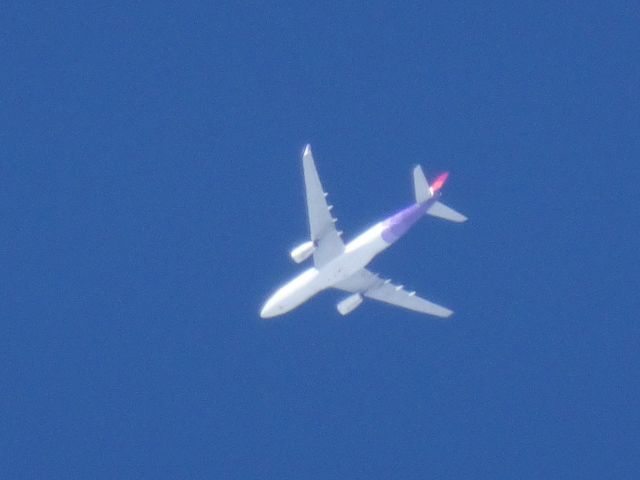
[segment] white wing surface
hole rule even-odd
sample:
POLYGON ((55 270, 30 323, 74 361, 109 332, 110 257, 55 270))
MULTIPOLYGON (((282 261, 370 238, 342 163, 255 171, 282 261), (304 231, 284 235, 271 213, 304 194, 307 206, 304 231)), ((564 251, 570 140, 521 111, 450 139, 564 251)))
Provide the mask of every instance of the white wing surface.
POLYGON ((303 156, 303 165, 305 184, 308 215, 311 239, 316 246, 313 256, 315 266, 319 268, 341 254, 344 250, 344 244, 340 237, 341 232, 337 231, 335 227, 336 219, 332 217, 331 208, 326 201, 326 194, 323 189, 316 169, 310 146, 307 144, 303 156))
POLYGON ((333 286, 338 289, 353 293, 361 293, 363 296, 393 305, 418 312, 436 316, 442 318, 446 318, 452 315, 453 311, 429 301, 416 295, 415 292, 408 292, 400 285, 394 285, 388 280, 384 280, 377 275, 365 269, 363 269, 347 279, 333 286))
POLYGON ((467 217, 453 209, 438 201, 437 201, 427 210, 426 214, 454 222, 461 223, 467 221, 467 217))

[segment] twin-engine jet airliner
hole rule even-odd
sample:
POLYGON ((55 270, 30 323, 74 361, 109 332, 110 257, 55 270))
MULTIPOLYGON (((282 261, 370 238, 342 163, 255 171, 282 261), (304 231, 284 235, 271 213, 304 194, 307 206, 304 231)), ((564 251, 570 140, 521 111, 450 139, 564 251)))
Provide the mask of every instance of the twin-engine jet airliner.
POLYGON ((445 318, 449 317, 453 311, 417 296, 415 291, 407 291, 400 285, 396 285, 365 268, 373 258, 398 240, 425 214, 460 223, 468 220, 465 216, 440 202, 441 190, 449 173, 440 174, 430 187, 420 166, 416 166, 413 171, 415 203, 373 226, 345 245, 341 238, 342 233, 335 228, 336 219, 331 214, 332 206, 326 203, 327 193, 323 191, 309 144, 303 152, 303 166, 310 233, 311 239, 293 249, 289 254, 297 264, 313 256, 314 265, 277 290, 265 303, 260 313, 262 318, 274 317, 291 311, 325 289, 332 288, 344 291, 351 294, 337 304, 337 309, 342 316, 350 313, 363 302, 364 297, 384 302, 418 312, 445 318))

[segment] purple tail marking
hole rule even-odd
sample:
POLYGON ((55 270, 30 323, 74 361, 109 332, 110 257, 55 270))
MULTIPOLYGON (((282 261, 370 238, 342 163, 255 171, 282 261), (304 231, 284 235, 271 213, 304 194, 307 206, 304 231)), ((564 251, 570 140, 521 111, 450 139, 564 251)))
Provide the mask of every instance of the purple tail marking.
POLYGON ((384 220, 384 228, 381 235, 384 241, 390 244, 395 242, 401 237, 420 219, 436 200, 436 197, 433 197, 426 202, 412 205, 398 212, 392 216, 384 220))

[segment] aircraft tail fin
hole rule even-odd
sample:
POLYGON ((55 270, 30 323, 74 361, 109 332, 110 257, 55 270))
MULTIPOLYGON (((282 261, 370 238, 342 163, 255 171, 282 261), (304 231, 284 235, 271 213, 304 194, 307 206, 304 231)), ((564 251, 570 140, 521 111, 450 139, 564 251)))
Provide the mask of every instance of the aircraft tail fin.
POLYGON ((465 222, 467 219, 467 217, 453 209, 438 201, 437 201, 425 212, 428 214, 440 218, 454 222, 459 223, 465 222))
MULTIPOLYGON (((431 186, 429 184, 420 165, 418 165, 413 169, 414 190, 416 203, 424 203, 431 199, 443 186, 447 179, 449 174, 446 172, 437 177, 431 186)), ((454 222, 461 223, 466 221, 467 217, 438 201, 435 201, 426 212, 426 214, 454 222)))
POLYGON ((442 188, 448 177, 449 173, 445 172, 436 178, 431 186, 429 184, 420 165, 417 165, 413 171, 414 186, 415 198, 417 203, 423 203, 431 198, 442 188))
POLYGON ((423 203, 430 199, 434 195, 429 185, 422 169, 420 165, 418 165, 414 168, 413 172, 414 190, 416 203, 423 203))

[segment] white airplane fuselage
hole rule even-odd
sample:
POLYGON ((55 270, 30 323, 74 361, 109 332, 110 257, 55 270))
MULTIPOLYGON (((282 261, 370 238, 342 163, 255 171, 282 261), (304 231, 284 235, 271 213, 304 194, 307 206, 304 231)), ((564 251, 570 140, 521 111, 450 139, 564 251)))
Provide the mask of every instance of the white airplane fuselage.
POLYGON ((407 233, 410 228, 420 219, 439 197, 439 193, 435 193, 426 202, 413 204, 371 227, 346 245, 342 254, 338 256, 320 268, 310 268, 280 288, 265 304, 260 313, 261 317, 268 318, 283 314, 295 308, 320 292, 350 277, 367 266, 373 259, 377 255, 386 249, 407 233))
POLYGON ((261 311, 261 317, 267 318, 283 314, 297 307, 322 291, 351 276, 368 265, 373 258, 391 245, 383 239, 382 234, 386 227, 384 222, 379 222, 347 244, 343 253, 319 269, 313 267, 308 269, 277 290, 267 301, 261 311))
POLYGON ((302 158, 310 238, 290 251, 291 258, 297 263, 313 257, 314 267, 309 268, 279 288, 263 305, 259 315, 264 319, 281 315, 294 309, 325 289, 334 288, 351 294, 336 305, 338 312, 342 315, 348 314, 361 304, 364 297, 417 312, 447 318, 452 315, 453 311, 419 296, 413 291, 406 291, 402 285, 396 285, 365 268, 375 257, 407 233, 412 226, 426 214, 459 223, 468 220, 465 216, 438 201, 440 191, 448 176, 447 172, 440 175, 430 186, 420 166, 415 166, 413 170, 414 197, 415 202, 368 229, 346 244, 341 240, 341 233, 336 228, 336 221, 331 212, 333 207, 326 202, 327 195, 321 184, 309 145, 306 145, 302 158))

